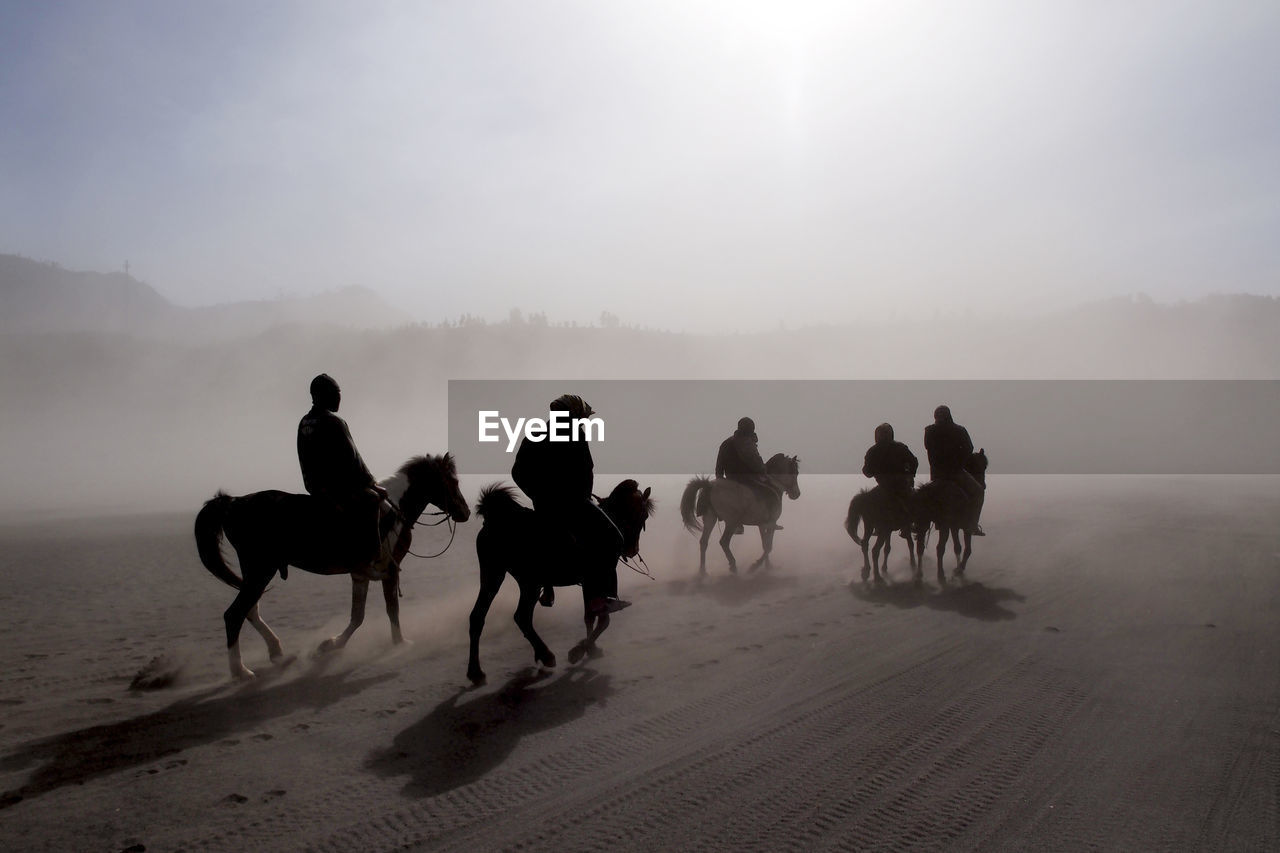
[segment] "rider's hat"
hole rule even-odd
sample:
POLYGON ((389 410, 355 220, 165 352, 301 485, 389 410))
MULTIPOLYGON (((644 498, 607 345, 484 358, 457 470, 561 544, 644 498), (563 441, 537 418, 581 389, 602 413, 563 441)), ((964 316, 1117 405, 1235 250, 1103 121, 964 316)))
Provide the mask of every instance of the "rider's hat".
POLYGON ((748 433, 755 433, 755 424, 752 418, 748 417, 743 417, 738 420, 737 429, 740 431, 748 433))

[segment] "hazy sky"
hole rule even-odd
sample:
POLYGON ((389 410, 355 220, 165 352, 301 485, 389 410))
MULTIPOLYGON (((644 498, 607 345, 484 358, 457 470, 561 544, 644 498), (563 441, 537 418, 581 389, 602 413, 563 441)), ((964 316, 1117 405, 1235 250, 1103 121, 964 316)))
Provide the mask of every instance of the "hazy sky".
POLYGON ((76 268, 131 270, 184 305, 309 293, 351 284, 372 286, 414 319, 477 313, 499 319, 513 306, 585 321, 608 309, 627 320, 671 328, 750 328, 1004 302, 1031 309, 1137 290, 1168 300, 1216 292, 1280 293, 1280 7, 1276 2, 707 2, 17 2, 0 0, 0 248, 76 268))

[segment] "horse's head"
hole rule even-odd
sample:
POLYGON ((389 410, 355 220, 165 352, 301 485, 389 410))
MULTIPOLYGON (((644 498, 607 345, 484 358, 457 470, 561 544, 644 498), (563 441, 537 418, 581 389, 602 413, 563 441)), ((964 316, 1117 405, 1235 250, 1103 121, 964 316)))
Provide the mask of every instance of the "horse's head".
POLYGON ((798 484, 799 462, 798 456, 787 456, 782 453, 777 453, 766 462, 766 473, 779 482, 790 499, 794 500, 800 498, 800 489, 798 484))
POLYGON ((985 486, 985 474, 988 467, 989 461, 984 448, 980 448, 978 452, 971 454, 965 465, 965 469, 981 484, 985 486))
POLYGON ((418 456, 408 461, 399 470, 408 478, 409 484, 401 504, 424 507, 432 503, 448 514, 456 522, 466 522, 470 516, 470 508, 459 487, 455 462, 451 454, 447 453, 440 456, 418 456))
POLYGON ((641 491, 636 480, 628 479, 619 483, 608 496, 600 500, 600 506, 618 527, 623 537, 622 557, 632 558, 638 553, 640 536, 646 525, 647 520, 655 510, 655 504, 650 495, 652 489, 646 488, 641 491))

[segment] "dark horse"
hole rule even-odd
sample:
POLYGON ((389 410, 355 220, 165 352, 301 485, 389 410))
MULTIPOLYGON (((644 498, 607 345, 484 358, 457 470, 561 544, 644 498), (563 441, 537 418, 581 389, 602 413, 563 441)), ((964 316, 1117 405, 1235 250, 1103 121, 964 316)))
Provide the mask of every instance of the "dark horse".
POLYGON ((430 503, 442 509, 454 522, 465 522, 471 512, 459 489, 455 464, 450 453, 442 456, 418 456, 405 463, 394 476, 381 482, 397 511, 383 517, 383 552, 374 564, 348 565, 334 557, 340 546, 332 532, 333 520, 313 496, 267 490, 235 498, 219 491, 198 513, 195 523, 195 535, 201 562, 216 577, 239 591, 224 615, 231 677, 244 680, 255 675, 242 663, 237 640, 246 617, 263 638, 273 663, 284 657, 280 641, 258 614, 258 601, 276 572, 285 578, 290 565, 318 574, 351 574, 353 588, 351 622, 343 633, 322 643, 321 651, 342 647, 362 622, 370 579, 381 580, 394 643, 403 642, 398 619, 398 564, 410 547, 412 526, 430 503), (236 551, 243 578, 227 566, 220 547, 224 534, 236 551))
MULTIPOLYGON (((468 678, 477 685, 487 679, 479 663, 479 643, 487 613, 508 573, 517 580, 521 594, 513 619, 532 646, 537 663, 554 668, 557 659, 533 628, 533 612, 543 587, 581 584, 583 577, 576 546, 569 542, 550 542, 534 511, 518 503, 511 488, 495 484, 483 490, 477 502, 477 512, 485 519, 476 541, 481 586, 470 617, 470 646, 468 678)), ((638 554, 640 536, 655 508, 648 488, 641 491, 636 480, 627 479, 618 484, 606 498, 598 499, 600 507, 622 533, 624 559, 638 554)), ((610 624, 609 613, 595 615, 584 612, 588 636, 569 652, 570 663, 575 663, 587 654, 599 654, 594 642, 610 624)))
MULTIPOLYGON (((915 535, 915 558, 916 579, 919 583, 923 567, 923 555, 930 525, 937 529, 939 536, 936 549, 937 563, 937 577, 939 584, 945 584, 946 578, 943 568, 943 562, 948 536, 952 540, 957 561, 953 576, 962 578, 972 551, 972 535, 965 529, 970 511, 968 497, 959 485, 949 480, 935 480, 915 490, 911 500, 912 521, 915 535), (964 548, 961 553, 960 537, 963 532, 964 548)), ((964 467, 985 489, 985 476, 989 461, 984 448, 969 456, 964 467)))
MULTIPOLYGON (((905 508, 880 486, 863 490, 851 500, 845 524, 846 531, 861 548, 863 557, 862 580, 867 581, 873 572, 875 583, 883 582, 879 558, 882 548, 886 576, 893 531, 910 530, 916 540, 907 547, 916 584, 921 582, 924 550, 930 525, 938 529, 939 535, 937 547, 938 583, 947 582, 942 564, 948 538, 953 541, 957 560, 956 577, 963 576, 972 548, 972 535, 964 529, 970 509, 967 496, 959 485, 949 480, 938 480, 914 489, 907 498, 905 508), (876 540, 868 563, 868 545, 873 535, 876 540), (964 550, 961 554, 960 537, 963 532, 964 550), (859 537, 859 526, 866 532, 859 537)), ((965 468, 984 488, 988 459, 983 448, 966 460, 965 468)))
MULTIPOLYGON (((909 531, 911 526, 910 509, 914 493, 908 497, 906 505, 886 492, 883 486, 878 485, 869 489, 863 489, 851 500, 845 524, 845 528, 849 535, 860 547, 864 562, 861 572, 861 579, 866 582, 874 570, 874 581, 879 584, 883 580, 880 566, 880 557, 883 550, 885 573, 886 577, 893 533, 900 530, 909 531), (874 535, 875 541, 868 561, 868 545, 874 535), (859 536, 859 526, 864 529, 863 536, 859 536)), ((916 557, 912 542, 908 540, 908 552, 912 568, 918 574, 916 557)))
MULTIPOLYGON (((700 532, 700 574, 706 574, 706 554, 708 543, 717 522, 721 519, 726 523, 719 542, 728 560, 730 572, 737 574, 736 560, 730 549, 730 542, 739 524, 759 526, 763 554, 749 567, 752 571, 762 566, 769 568, 775 526, 782 510, 781 500, 775 505, 767 505, 756 489, 738 481, 725 478, 713 479, 700 475, 690 480, 683 492, 680 507, 683 525, 691 532, 700 532)), ((770 485, 794 501, 801 496, 798 483, 799 457, 777 453, 766 462, 766 479, 770 485)))

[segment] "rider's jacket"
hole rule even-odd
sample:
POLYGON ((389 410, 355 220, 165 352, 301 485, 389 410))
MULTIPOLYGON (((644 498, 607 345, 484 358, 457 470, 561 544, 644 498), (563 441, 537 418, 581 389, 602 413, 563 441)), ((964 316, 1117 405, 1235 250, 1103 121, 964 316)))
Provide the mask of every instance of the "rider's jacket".
POLYGON ((952 422, 930 424, 924 430, 924 442, 930 467, 931 478, 935 479, 953 476, 962 471, 973 450, 973 444, 967 431, 964 427, 952 422))
POLYGON ((310 494, 339 500, 345 496, 373 487, 376 481, 357 450, 345 421, 335 413, 314 405, 301 420, 298 427, 297 448, 305 488, 310 494))
POLYGON ((594 465, 588 442, 580 438, 561 442, 542 441, 534 442, 525 437, 518 448, 512 470, 512 478, 520 489, 537 505, 551 506, 591 502, 594 465))
POLYGON ((891 440, 874 444, 866 451, 862 472, 866 477, 873 478, 904 474, 914 478, 918 468, 918 459, 904 443, 891 440))
POLYGON ((758 439, 756 433, 736 430, 733 435, 723 441, 719 447, 715 469, 715 477, 720 478, 725 477, 731 479, 755 479, 767 471, 757 446, 758 439))

